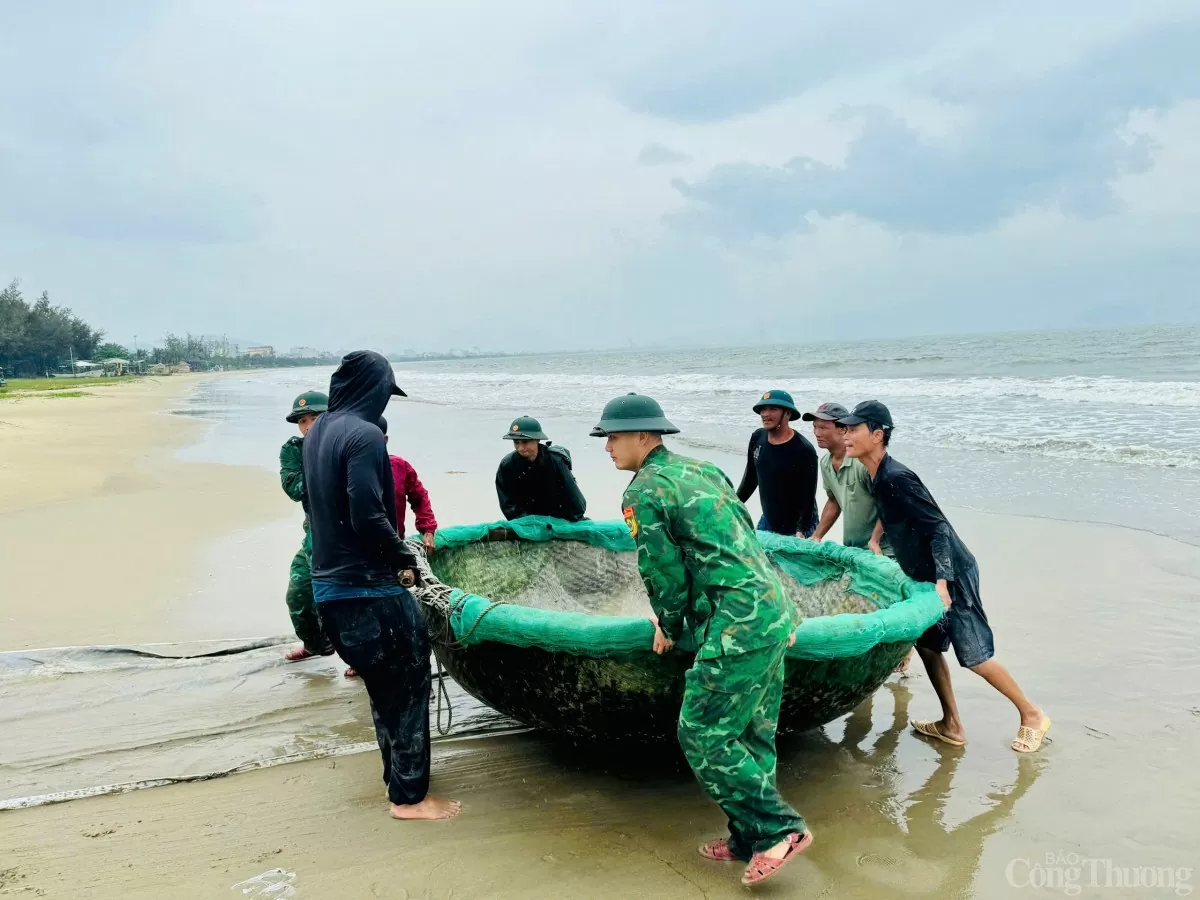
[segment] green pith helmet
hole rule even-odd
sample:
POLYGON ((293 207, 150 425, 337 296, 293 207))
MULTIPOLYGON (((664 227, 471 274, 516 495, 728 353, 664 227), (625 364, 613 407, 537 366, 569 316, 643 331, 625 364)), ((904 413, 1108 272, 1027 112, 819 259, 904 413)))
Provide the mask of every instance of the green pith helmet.
POLYGON ((636 432, 645 432, 659 434, 675 434, 680 432, 666 417, 660 405, 652 398, 634 393, 630 393, 610 401, 604 408, 600 421, 592 430, 590 434, 594 437, 606 437, 610 434, 636 432))
POLYGON ((801 414, 797 408, 790 393, 783 390, 773 389, 763 394, 753 407, 754 413, 759 413, 764 407, 773 406, 781 408, 788 411, 790 421, 799 418, 801 414))
POLYGON ((302 417, 309 414, 320 414, 326 412, 328 407, 328 395, 315 391, 308 391, 295 398, 291 411, 285 419, 290 423, 296 423, 302 417))
POLYGON ((540 423, 534 417, 524 416, 516 418, 511 424, 509 430, 504 436, 505 439, 516 441, 521 440, 530 440, 539 441, 549 439, 543 432, 540 423))

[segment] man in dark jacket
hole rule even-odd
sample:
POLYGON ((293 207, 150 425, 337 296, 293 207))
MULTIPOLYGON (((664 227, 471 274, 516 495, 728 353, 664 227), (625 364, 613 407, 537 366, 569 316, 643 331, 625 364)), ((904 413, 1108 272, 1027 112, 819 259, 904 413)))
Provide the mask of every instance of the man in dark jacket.
POLYGON ((953 746, 962 746, 966 740, 944 655, 952 645, 959 664, 981 676, 1017 708, 1021 722, 1011 746, 1016 752, 1027 753, 1038 750, 1051 723, 1049 717, 1028 699, 1007 669, 994 656, 994 638, 979 593, 979 573, 975 557, 961 540, 920 478, 887 452, 894 423, 887 407, 876 400, 859 403, 851 414, 837 420, 847 428, 844 438, 847 456, 864 464, 871 478, 870 487, 884 529, 902 571, 915 580, 934 584, 946 610, 945 616, 918 639, 916 646, 941 704, 942 718, 936 721, 913 720, 913 729, 926 736, 953 746))
POLYGON ((537 420, 526 416, 514 420, 504 438, 514 442, 514 450, 501 461, 496 477, 496 489, 501 509, 507 520, 528 516, 547 516, 574 522, 584 518, 586 502, 573 476, 571 457, 565 448, 552 446, 537 420))
POLYGON ((305 508, 311 521, 313 593, 321 623, 339 655, 361 676, 369 695, 393 817, 404 819, 445 819, 459 814, 459 803, 429 795, 430 759, 428 705, 430 686, 430 644, 423 614, 407 587, 414 583, 415 556, 398 534, 393 478, 384 436, 376 424, 392 396, 404 396, 385 357, 371 351, 356 351, 345 356, 330 382, 328 411, 316 421, 304 440, 305 508))

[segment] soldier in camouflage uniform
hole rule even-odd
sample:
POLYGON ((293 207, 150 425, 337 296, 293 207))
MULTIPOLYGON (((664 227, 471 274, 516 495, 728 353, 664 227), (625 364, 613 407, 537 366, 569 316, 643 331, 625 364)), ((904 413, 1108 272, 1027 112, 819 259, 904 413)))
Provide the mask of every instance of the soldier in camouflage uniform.
MULTIPOLYGON (((294 630, 303 645, 288 652, 286 656, 289 661, 297 661, 317 655, 329 655, 333 653, 332 645, 324 633, 316 613, 313 597, 311 573, 311 537, 309 520, 306 515, 304 522, 304 537, 300 548, 293 558, 290 569, 286 601, 294 630)), ((291 412, 286 417, 287 421, 298 426, 301 435, 290 437, 280 449, 280 476, 282 489, 292 501, 300 502, 304 493, 303 462, 303 438, 317 417, 327 410, 328 399, 325 394, 313 391, 302 394, 295 399, 291 412)))
POLYGON ((756 537, 753 522, 724 473, 714 465, 675 454, 662 445, 661 434, 678 433, 653 399, 632 394, 610 401, 592 435, 607 437, 607 450, 619 469, 636 472, 623 498, 624 517, 637 546, 639 568, 657 618, 653 650, 667 653, 689 627, 698 647, 694 665, 688 672, 678 727, 680 745, 703 788, 728 816, 730 836, 705 843, 699 852, 708 859, 749 861, 742 884, 756 885, 804 850, 813 840, 801 816, 782 798, 776 787, 775 739, 783 686, 785 656, 801 619, 756 537))

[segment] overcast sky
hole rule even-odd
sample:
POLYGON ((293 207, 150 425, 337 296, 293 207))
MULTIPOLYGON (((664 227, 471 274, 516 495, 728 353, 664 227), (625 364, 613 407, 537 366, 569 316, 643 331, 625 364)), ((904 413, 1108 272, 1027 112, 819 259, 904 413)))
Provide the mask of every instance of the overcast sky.
POLYGON ((1068 0, 1036 5, 930 0, 740 0, 524 0, 410 3, 379 0, 41 0, 0 4, 0 280, 19 276, 28 295, 45 290, 118 338, 146 344, 167 330, 238 335, 278 346, 563 349, 648 343, 696 344, 1200 320, 1200 9, 1195 0, 1068 0))

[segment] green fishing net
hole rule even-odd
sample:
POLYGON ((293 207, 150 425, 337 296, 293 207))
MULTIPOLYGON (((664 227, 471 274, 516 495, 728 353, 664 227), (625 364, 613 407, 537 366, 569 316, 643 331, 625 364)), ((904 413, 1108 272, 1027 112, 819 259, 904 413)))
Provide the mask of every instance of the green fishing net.
MULTIPOLYGON (((538 516, 511 521, 445 528, 437 532, 438 551, 427 560, 438 586, 421 590, 422 600, 442 604, 452 632, 444 637, 464 647, 488 641, 600 659, 620 659, 647 652, 653 637, 649 603, 638 572, 634 543, 623 522, 567 522, 538 516)), ((911 643, 943 616, 943 605, 932 585, 913 581, 892 561, 869 551, 760 532, 759 537, 790 595, 805 616, 789 654, 794 659, 831 660, 860 656, 882 643, 911 643)), ((687 635, 680 649, 695 649, 687 635)))

